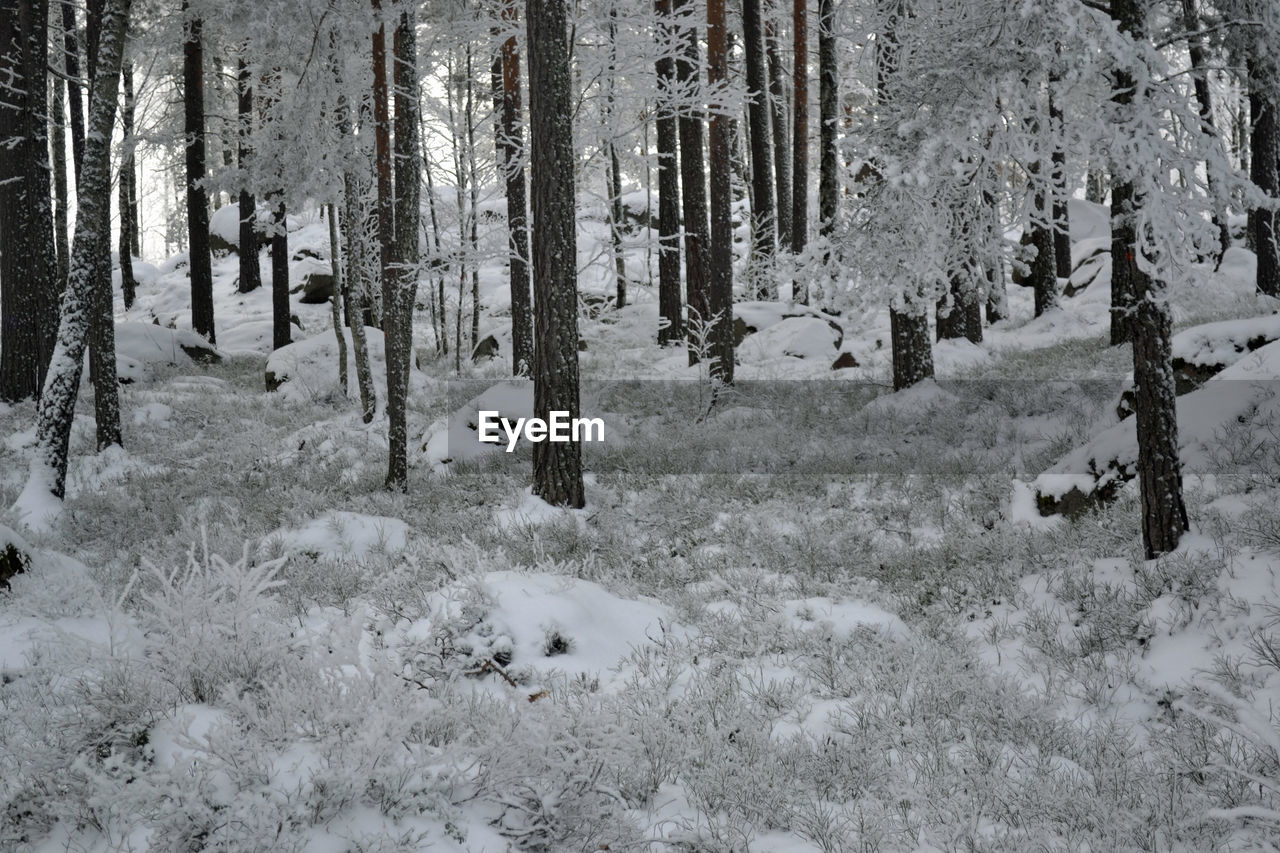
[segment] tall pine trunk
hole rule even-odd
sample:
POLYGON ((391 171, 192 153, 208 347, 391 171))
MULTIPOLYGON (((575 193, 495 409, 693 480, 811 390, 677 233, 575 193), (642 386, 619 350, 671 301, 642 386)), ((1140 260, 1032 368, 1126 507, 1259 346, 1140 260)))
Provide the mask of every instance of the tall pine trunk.
MULTIPOLYGON (((1167 300, 1167 286, 1140 268, 1137 245, 1130 243, 1123 254, 1113 254, 1113 268, 1124 267, 1133 314, 1127 324, 1131 334, 1134 372, 1135 412, 1143 539, 1148 560, 1175 549, 1182 535, 1188 528, 1188 517, 1182 494, 1182 482, 1178 446, 1175 387, 1171 353, 1171 321, 1167 300)), ((1120 31, 1139 41, 1146 38, 1140 0, 1113 0, 1110 12, 1120 31)), ((1131 183, 1114 182, 1113 195, 1119 190, 1126 205, 1124 219, 1130 239, 1135 232, 1135 222, 1144 200, 1131 183)), ((1121 121, 1130 120, 1134 91, 1128 89, 1128 98, 1120 103, 1121 121)), ((1127 69, 1116 74, 1117 83, 1126 77, 1132 82, 1134 76, 1127 69)))
MULTIPOLYGON (((696 26, 691 23, 692 0, 674 0, 674 10, 679 20, 682 48, 677 54, 676 67, 679 89, 686 101, 679 106, 679 144, 685 249, 686 295, 690 324, 708 323, 713 312, 710 308, 708 242, 709 238, 706 187, 706 167, 704 156, 701 88, 698 84, 699 47, 696 26)), ((700 356, 692 336, 686 332, 689 342, 689 364, 697 363, 700 356)))
MULTIPOLYGON (((188 224, 188 242, 193 330, 212 343, 216 343, 209 234, 209 206, 206 191, 202 184, 206 175, 206 154, 202 25, 198 17, 187 21, 184 30, 183 68, 184 104, 184 128, 186 136, 186 200, 188 224)), ((188 5, 184 0, 184 15, 188 14, 188 5)))
POLYGON ((672 11, 671 0, 655 0, 656 32, 660 53, 655 65, 658 83, 657 104, 657 157, 659 200, 659 319, 658 341, 661 346, 684 339, 683 302, 681 293, 679 240, 680 222, 678 131, 674 100, 676 88, 674 54, 678 49, 677 37, 671 17, 672 11))
POLYGON ((1055 98, 1055 89, 1059 82, 1055 76, 1050 76, 1048 96, 1048 106, 1053 145, 1051 157, 1053 194, 1052 217, 1056 278, 1067 279, 1071 276, 1071 255, 1070 222, 1068 201, 1070 197, 1067 175, 1066 153, 1063 146, 1064 130, 1064 113, 1055 98))
POLYGON ((787 89, 783 79, 785 73, 780 53, 779 37, 777 32, 778 0, 771 0, 765 25, 765 48, 767 64, 775 181, 775 191, 777 202, 777 219, 779 244, 783 246, 791 246, 791 211, 792 183, 787 89))
MULTIPOLYGON (((239 272, 238 291, 246 294, 261 287, 260 255, 256 219, 256 197, 245 186, 240 190, 238 198, 239 214, 239 272)), ((238 115, 237 160, 242 173, 247 175, 250 167, 250 146, 253 133, 254 96, 252 82, 252 71, 242 54, 238 62, 237 73, 237 111, 238 115)), ((248 44, 243 50, 248 51, 248 44)))
POLYGON ((67 81, 67 91, 73 154, 73 164, 77 193, 80 185, 85 144, 85 123, 83 95, 79 82, 81 75, 79 42, 75 17, 75 5, 71 2, 61 2, 61 9, 63 32, 63 51, 67 81))
POLYGON ((819 214, 821 233, 829 237, 834 224, 838 208, 838 162, 837 155, 838 89, 838 71, 834 27, 834 0, 819 0, 819 92, 820 125, 819 136, 820 154, 819 197, 819 214))
MULTIPOLYGON (((394 238, 394 213, 393 208, 391 132, 390 126, 385 23, 379 22, 378 29, 373 33, 371 55, 373 70, 373 112, 375 151, 375 164, 377 195, 376 210, 377 241, 380 261, 379 287, 375 290, 383 296, 393 287, 391 266, 394 238)), ((381 12, 381 0, 371 0, 374 9, 381 12)), ((385 297, 381 312, 374 312, 380 316, 385 316, 385 297)))
POLYGON ((750 284, 757 299, 776 298, 776 283, 773 279, 773 260, 775 255, 777 226, 773 193, 773 169, 767 98, 767 84, 763 38, 761 0, 744 0, 742 9, 746 72, 748 117, 751 149, 752 205, 751 229, 752 237, 751 262, 748 267, 750 284))
POLYGON ((289 248, 287 226, 287 209, 282 190, 267 195, 272 202, 272 235, 270 247, 271 267, 273 350, 289 345, 292 341, 292 328, 289 295, 289 248))
MULTIPOLYGON (((70 255, 69 232, 69 192, 66 147, 66 87, 61 79, 55 79, 50 89, 51 93, 49 124, 51 148, 50 154, 54 194, 54 235, 57 258, 57 274, 55 289, 59 298, 64 288, 68 274, 70 255)), ((65 71, 61 61, 56 59, 51 64, 52 69, 65 71)), ((55 55, 60 52, 55 41, 55 55)))
POLYGON ((512 370, 516 376, 527 376, 531 372, 533 357, 533 320, 528 262, 529 252, 523 125, 521 121, 520 52, 517 37, 519 12, 516 0, 504 0, 502 11, 503 24, 509 33, 501 46, 501 121, 498 125, 500 168, 505 184, 509 241, 508 250, 512 321, 512 370))
MULTIPOLYGON (((1208 73, 1208 62, 1203 40, 1200 34, 1200 19, 1195 0, 1182 0, 1183 26, 1190 35, 1188 39, 1188 52, 1194 87, 1202 129, 1209 134, 1217 136, 1208 73)), ((1214 223, 1219 232, 1219 250, 1216 263, 1221 264, 1222 257, 1230 246, 1230 231, 1227 219, 1225 200, 1216 165, 1206 160, 1206 175, 1207 189, 1213 204, 1214 223)))
MULTIPOLYGON (((803 252, 807 243, 808 218, 809 88, 808 61, 808 12, 806 0, 793 0, 793 37, 794 41, 793 90, 794 94, 792 146, 791 251, 796 254, 803 252)), ((808 304, 807 284, 800 284, 798 300, 808 304)))
MULTIPOLYGON (((1280 175, 1277 171, 1277 158, 1280 154, 1280 138, 1278 134, 1277 111, 1280 99, 1264 80, 1260 59, 1249 61, 1250 78, 1249 100, 1252 132, 1250 143, 1251 156, 1250 173, 1252 182, 1273 201, 1280 197, 1280 175)), ((1277 240, 1277 213, 1273 210, 1257 207, 1249 210, 1248 223, 1257 257, 1256 288, 1258 293, 1280 297, 1280 244, 1277 240)))
MULTIPOLYGON (((534 416, 547 420, 553 411, 566 413, 571 419, 579 416, 579 400, 575 214, 571 87, 566 0, 528 0, 527 19, 530 67, 531 165, 533 196, 533 269, 537 340, 534 359, 534 416)), ((581 508, 585 502, 580 443, 542 442, 534 444, 533 493, 550 504, 581 508)))
POLYGON ((122 62, 121 81, 123 101, 121 105, 122 145, 123 150, 118 185, 118 206, 120 226, 118 252, 121 274, 123 302, 126 309, 131 307, 136 297, 137 282, 133 270, 132 258, 137 249, 139 224, 137 220, 135 143, 134 134, 135 112, 132 63, 126 60, 122 62))
POLYGON ((88 133, 82 167, 78 214, 67 289, 61 308, 56 344, 38 409, 37 443, 29 480, 19 503, 19 510, 32 509, 39 517, 29 517, 29 523, 48 523, 48 495, 60 501, 64 497, 70 435, 98 285, 94 278, 101 266, 101 258, 110 256, 110 203, 111 191, 110 140, 116 112, 116 93, 130 0, 108 0, 102 23, 98 73, 92 84, 88 133))
POLYGON ((393 70, 395 117, 394 139, 395 227, 393 286, 384 297, 385 311, 389 458, 386 488, 404 492, 408 486, 407 437, 407 402, 412 355, 413 308, 416 298, 419 255, 419 219, 420 181, 418 131, 419 127, 414 18, 407 5, 401 11, 393 38, 393 70))
POLYGON ((0 147, 0 315, 5 323, 0 339, 0 400, 20 400, 39 395, 52 355, 57 324, 58 263, 51 195, 52 179, 48 140, 47 73, 48 62, 47 35, 48 8, 46 0, 8 0, 0 4, 0 73, 4 89, 0 94, 0 137, 14 142, 0 147))
MULTIPOLYGON (((709 159, 710 163, 710 247, 709 308, 716 322, 711 332, 712 363, 710 375, 729 385, 734 380, 734 355, 732 277, 732 231, 730 207, 732 195, 731 133, 729 116, 724 104, 714 104, 711 108, 709 159)), ((709 0, 707 8, 708 75, 709 88, 715 92, 725 86, 728 75, 728 31, 724 0, 709 0)))

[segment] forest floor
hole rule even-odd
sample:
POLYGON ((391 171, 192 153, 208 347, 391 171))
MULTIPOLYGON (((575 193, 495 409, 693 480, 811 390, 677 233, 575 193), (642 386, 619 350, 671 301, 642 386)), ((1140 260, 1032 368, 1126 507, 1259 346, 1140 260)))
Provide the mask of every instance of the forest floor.
MULTIPOLYGON (((1014 318, 992 329, 983 345, 939 345, 939 382, 890 394, 882 315, 844 316, 845 342, 821 359, 785 355, 793 340, 744 349, 741 388, 715 401, 700 369, 649 342, 657 323, 652 294, 639 288, 634 307, 584 319, 584 408, 604 417, 611 439, 587 451, 588 507, 556 511, 529 497, 529 450, 452 461, 428 447, 463 402, 506 376, 501 361, 466 367, 467 383, 447 381, 451 358, 424 356, 413 384, 414 465, 408 495, 384 491, 385 427, 363 424, 331 365, 299 370, 280 392, 265 392, 261 295, 219 298, 228 331, 221 364, 150 364, 121 390, 127 448, 93 454, 92 397, 87 385, 74 431, 67 506, 52 529, 32 533, 5 516, 33 557, 0 606, 0 848, 42 851, 752 850, 769 851, 1187 851, 1275 849, 1280 822, 1280 550, 1280 421, 1233 418, 1186 487, 1193 530, 1175 554, 1144 562, 1132 484, 1113 503, 1072 521, 1038 515, 1030 484, 1057 460, 1114 424, 1129 354, 1104 342, 1106 294, 1096 285, 1049 317, 1031 321, 1027 295, 1014 289, 1014 318), (860 367, 831 371, 836 351, 850 351, 860 367)), ((1178 327, 1272 311, 1249 295, 1246 258, 1238 253, 1219 275, 1204 270, 1173 292, 1178 327)), ((24 483, 35 409, 0 405, 0 506, 12 505, 24 483)), ((133 321, 182 305, 181 270, 160 268, 144 287, 133 321)), ((299 306, 308 334, 326 334, 324 306, 299 306)))

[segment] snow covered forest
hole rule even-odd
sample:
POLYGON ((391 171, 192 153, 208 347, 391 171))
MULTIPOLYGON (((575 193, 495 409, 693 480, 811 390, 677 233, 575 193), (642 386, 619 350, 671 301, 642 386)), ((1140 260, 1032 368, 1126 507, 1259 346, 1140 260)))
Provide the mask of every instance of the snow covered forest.
POLYGON ((28 0, 0 0, 0 853, 408 853, 412 851, 777 851, 781 853, 1209 853, 1280 849, 1280 4, 1273 0, 28 0), (554 441, 557 418, 601 427, 554 441))

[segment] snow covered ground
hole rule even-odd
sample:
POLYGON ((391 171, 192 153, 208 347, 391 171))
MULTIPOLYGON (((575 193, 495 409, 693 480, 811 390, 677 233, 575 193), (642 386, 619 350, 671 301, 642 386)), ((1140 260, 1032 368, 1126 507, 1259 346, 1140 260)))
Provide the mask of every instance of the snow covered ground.
MULTIPOLYGON (((175 259, 142 276, 138 304, 120 319, 122 353, 139 365, 121 391, 127 449, 96 456, 87 387, 73 434, 67 509, 51 531, 31 532, 0 516, 0 548, 12 539, 31 559, 0 599, 0 849, 41 851, 753 850, 768 851, 1189 851, 1274 849, 1280 828, 1280 500, 1276 344, 1259 346, 1182 400, 1193 534, 1168 558, 1143 561, 1133 485, 1075 521, 1041 517, 1033 506, 1036 478, 1123 454, 1133 427, 1116 423, 1115 397, 1130 368, 1127 350, 1107 348, 1105 276, 1036 321, 1027 291, 1011 289, 1013 318, 988 330, 985 343, 938 345, 939 381, 889 394, 887 316, 876 308, 822 319, 804 309, 748 307, 738 393, 709 408, 703 372, 655 344, 656 295, 639 285, 628 308, 583 319, 585 399, 618 433, 588 460, 588 508, 558 511, 529 496, 527 451, 469 454, 464 403, 477 397, 518 415, 530 402, 500 359, 464 366, 465 384, 453 383, 452 360, 434 357, 425 318, 409 409, 415 444, 410 494, 384 492, 385 429, 340 393, 327 306, 296 304, 295 348, 280 390, 268 393, 269 293, 236 294, 234 257, 214 263, 219 361, 185 353, 187 281, 175 259), (857 364, 833 370, 840 352, 857 364)), ((1172 293, 1187 350, 1216 352, 1274 318, 1252 294, 1247 253, 1234 249, 1219 273, 1197 268, 1172 293), (1219 334, 1199 323, 1239 319, 1219 334)), ((0 507, 17 498, 32 443, 33 405, 0 406, 0 507)), ((300 219, 292 245, 326 249, 324 223, 300 219)), ((502 298, 492 299, 481 328, 501 327, 502 298)), ((483 273, 486 293, 501 294, 500 268, 483 273)), ((1083 214, 1076 249, 1098 236, 1083 214)))

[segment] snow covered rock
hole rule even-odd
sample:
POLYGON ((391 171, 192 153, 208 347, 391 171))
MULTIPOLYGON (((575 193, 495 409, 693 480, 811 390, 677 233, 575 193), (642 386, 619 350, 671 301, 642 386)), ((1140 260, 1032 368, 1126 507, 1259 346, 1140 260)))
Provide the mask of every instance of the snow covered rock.
MULTIPOLYGON (((1205 471, 1227 428, 1242 419, 1261 416, 1280 417, 1280 397, 1274 380, 1280 376, 1280 342, 1266 345, 1216 375, 1199 388, 1179 398, 1177 408, 1179 454, 1184 473, 1205 471)), ((1071 452, 1040 475, 1034 482, 1037 504, 1042 515, 1060 514, 1074 516, 1115 498, 1122 486, 1137 476, 1138 451, 1135 419, 1128 418, 1097 435, 1092 441, 1071 452)))
POLYGON ((135 322, 123 322, 116 325, 116 346, 117 370, 121 382, 128 383, 147 380, 152 365, 182 366, 196 363, 207 364, 220 362, 223 355, 202 337, 192 331, 173 329, 149 323, 135 322))
POLYGON ((531 381, 513 381, 495 384, 453 412, 448 418, 436 422, 428 430, 423 442, 424 453, 430 462, 439 465, 478 459, 505 452, 506 442, 498 444, 479 442, 478 411, 499 411, 499 417, 513 421, 534 416, 533 385, 531 381))
POLYGON ((303 304, 322 304, 328 302, 334 295, 334 279, 330 262, 307 253, 291 264, 290 279, 299 282, 291 288, 291 293, 301 294, 299 301, 303 304))
POLYGON ((825 360, 829 363, 835 358, 843 339, 843 334, 832 324, 815 317, 788 317, 748 337, 739 348, 739 353, 743 361, 765 361, 783 356, 805 359, 825 360))
POLYGON ((285 551, 310 555, 318 559, 345 559, 360 560, 375 552, 393 553, 404 550, 408 542, 410 528, 404 521, 393 517, 373 516, 335 510, 296 528, 281 529, 267 536, 263 544, 274 544, 285 551))
POLYGON ((218 209, 209 219, 209 231, 210 247, 212 251, 225 253, 238 251, 239 242, 240 212, 238 204, 229 204, 218 209))
MULTIPOLYGON (((310 337, 273 351, 268 360, 265 372, 265 383, 267 391, 278 391, 287 399, 298 402, 316 399, 337 390, 339 381, 338 351, 337 340, 331 328, 310 337)), ((385 389, 385 354, 383 333, 375 328, 366 326, 365 331, 371 370, 375 389, 385 389)), ((348 365, 348 397, 358 398, 359 392, 356 376, 354 348, 349 329, 344 328, 348 365)))
POLYGON ((836 335, 836 346, 837 350, 843 341, 844 330, 831 316, 811 307, 792 303, 764 301, 737 302, 733 307, 734 317, 734 332, 735 346, 741 346, 747 336, 770 328, 786 320, 796 318, 811 318, 821 320, 827 324, 836 335))
POLYGON ((1211 377, 1241 359, 1244 355, 1280 339, 1280 313, 1265 316, 1215 322, 1194 326, 1175 335, 1172 340, 1172 356, 1178 395, 1184 394, 1200 386, 1211 377))

